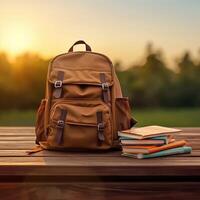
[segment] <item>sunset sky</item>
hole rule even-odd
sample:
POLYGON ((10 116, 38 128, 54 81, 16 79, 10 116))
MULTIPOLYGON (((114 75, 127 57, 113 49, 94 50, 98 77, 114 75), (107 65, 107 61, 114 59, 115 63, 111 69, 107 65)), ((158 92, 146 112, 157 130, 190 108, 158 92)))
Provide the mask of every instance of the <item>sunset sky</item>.
POLYGON ((194 56, 197 56, 200 48, 200 0, 70 0, 0 0, 0 51, 7 51, 12 57, 25 51, 32 51, 37 52, 47 57, 66 52, 73 42, 80 39, 84 39, 90 44, 94 51, 101 52, 108 55, 114 60, 120 60, 125 64, 139 62, 143 56, 145 47, 148 42, 153 42, 156 48, 160 48, 164 51, 166 60, 173 60, 187 49, 191 50, 194 56))

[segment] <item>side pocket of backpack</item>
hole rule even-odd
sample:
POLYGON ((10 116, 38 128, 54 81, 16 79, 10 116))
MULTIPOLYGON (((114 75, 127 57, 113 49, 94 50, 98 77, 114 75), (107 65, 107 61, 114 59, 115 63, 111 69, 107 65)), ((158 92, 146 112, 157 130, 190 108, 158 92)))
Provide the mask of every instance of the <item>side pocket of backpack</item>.
POLYGON ((131 115, 131 110, 129 105, 129 101, 127 97, 122 97, 124 98, 116 98, 116 103, 115 101, 116 107, 116 121, 117 131, 124 130, 131 128, 133 125, 137 123, 137 122, 131 115))
POLYGON ((45 108, 47 104, 47 99, 42 99, 39 107, 37 111, 36 120, 35 130, 36 136, 36 144, 39 144, 39 141, 42 141, 46 140, 45 136, 44 121, 45 112, 45 108))

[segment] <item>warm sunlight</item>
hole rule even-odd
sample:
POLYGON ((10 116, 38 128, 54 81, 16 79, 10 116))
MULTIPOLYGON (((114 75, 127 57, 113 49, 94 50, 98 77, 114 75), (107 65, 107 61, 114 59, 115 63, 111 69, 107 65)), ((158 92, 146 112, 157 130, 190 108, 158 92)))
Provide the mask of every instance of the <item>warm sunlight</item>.
POLYGON ((14 26, 10 26, 5 28, 1 37, 1 48, 2 48, 7 51, 12 55, 16 55, 23 52, 28 50, 31 49, 31 45, 33 41, 33 35, 31 31, 28 28, 20 26, 21 25, 16 25, 14 26))

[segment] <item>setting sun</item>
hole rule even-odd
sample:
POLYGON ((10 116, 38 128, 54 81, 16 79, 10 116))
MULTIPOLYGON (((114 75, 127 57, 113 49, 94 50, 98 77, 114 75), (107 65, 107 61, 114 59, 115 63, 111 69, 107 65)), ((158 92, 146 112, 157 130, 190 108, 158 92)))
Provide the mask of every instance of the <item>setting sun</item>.
POLYGON ((16 26, 11 26, 6 28, 3 33, 1 37, 2 42, 1 40, 2 45, 6 51, 8 51, 11 55, 15 55, 21 53, 30 49, 32 44, 33 38, 32 32, 28 29, 27 28, 15 25, 16 26))

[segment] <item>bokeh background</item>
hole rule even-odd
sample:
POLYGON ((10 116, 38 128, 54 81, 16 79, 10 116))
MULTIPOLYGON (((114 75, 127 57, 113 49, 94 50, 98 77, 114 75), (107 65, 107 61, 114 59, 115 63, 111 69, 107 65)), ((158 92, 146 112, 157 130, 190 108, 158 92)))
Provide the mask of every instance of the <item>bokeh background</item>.
MULTIPOLYGON (((89 43, 94 51, 104 53, 112 59, 122 86, 124 95, 129 97, 133 112, 133 116, 139 121, 138 126, 154 124, 169 126, 200 126, 200 6, 200 1, 196 0, 92 0, 45 0, 41 1, 37 0, 0 0, 0 126, 29 126, 34 125, 36 109, 44 95, 44 89, 48 64, 51 58, 61 53, 67 52, 68 48, 77 40, 82 39, 89 43)), ((77 48, 81 50, 82 46, 77 48)))

